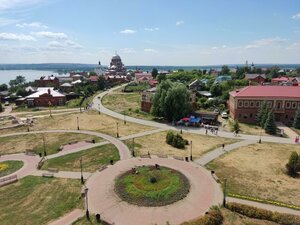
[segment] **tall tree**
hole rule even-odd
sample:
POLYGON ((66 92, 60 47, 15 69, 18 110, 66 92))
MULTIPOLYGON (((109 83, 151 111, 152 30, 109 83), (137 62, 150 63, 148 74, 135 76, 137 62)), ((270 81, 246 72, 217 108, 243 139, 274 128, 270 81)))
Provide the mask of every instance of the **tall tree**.
POLYGON ((230 71, 229 67, 227 65, 223 65, 221 70, 221 74, 224 75, 228 74, 226 75, 228 75, 230 71))
MULTIPOLYGON (((157 87, 157 89, 153 99, 152 114, 159 117, 165 117, 165 113, 163 107, 167 93, 168 90, 172 87, 173 83, 169 80, 163 80, 157 87)), ((161 76, 160 74, 159 77, 161 76)))
POLYGON ((20 76, 17 76, 15 80, 16 80, 17 85, 22 84, 26 82, 26 80, 24 76, 18 75, 20 76))
POLYGON ((158 73, 158 69, 157 68, 153 68, 151 73, 153 78, 155 79, 157 77, 158 73))
POLYGON ((97 82, 97 86, 99 90, 104 90, 105 86, 105 80, 103 76, 99 76, 97 82))
POLYGON ((297 129, 300 129, 300 107, 296 112, 293 123, 293 127, 297 129))
POLYGON ((268 113, 268 114, 265 124, 264 128, 265 128, 266 133, 270 134, 274 134, 272 135, 276 134, 277 130, 276 124, 275 122, 275 118, 274 114, 272 110, 271 109, 268 113))
POLYGON ((7 91, 8 89, 8 88, 7 84, 1 84, 0 87, 0 91, 7 91))
POLYGON ((219 84, 213 84, 210 89, 211 94, 216 97, 219 96, 223 95, 222 94, 222 86, 219 84))
POLYGON ((265 101, 260 105, 260 107, 258 111, 258 115, 257 113, 256 119, 257 123, 262 127, 264 127, 264 122, 265 122, 264 120, 265 116, 267 113, 267 105, 265 101))

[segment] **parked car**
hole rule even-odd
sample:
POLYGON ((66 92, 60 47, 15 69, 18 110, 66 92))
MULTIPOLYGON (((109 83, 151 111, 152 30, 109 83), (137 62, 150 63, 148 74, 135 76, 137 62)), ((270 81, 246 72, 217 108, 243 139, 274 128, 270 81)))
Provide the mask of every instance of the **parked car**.
POLYGON ((228 113, 226 112, 222 112, 221 115, 222 118, 227 119, 228 117, 228 113))
POLYGON ((9 102, 7 100, 4 105, 5 106, 9 106, 9 102))

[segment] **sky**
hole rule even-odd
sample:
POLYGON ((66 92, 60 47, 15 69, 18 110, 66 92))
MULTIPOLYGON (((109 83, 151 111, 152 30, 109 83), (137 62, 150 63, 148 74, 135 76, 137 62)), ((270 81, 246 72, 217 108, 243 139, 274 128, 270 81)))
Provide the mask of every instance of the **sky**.
POLYGON ((247 60, 256 64, 265 63, 277 64, 282 63, 300 63, 300 0, 294 0, 0 0, 0 64, 7 63, 88 63, 95 64, 100 60, 103 65, 108 65, 112 56, 117 52, 121 57, 125 65, 160 65, 193 66, 233 64, 243 64, 247 60))

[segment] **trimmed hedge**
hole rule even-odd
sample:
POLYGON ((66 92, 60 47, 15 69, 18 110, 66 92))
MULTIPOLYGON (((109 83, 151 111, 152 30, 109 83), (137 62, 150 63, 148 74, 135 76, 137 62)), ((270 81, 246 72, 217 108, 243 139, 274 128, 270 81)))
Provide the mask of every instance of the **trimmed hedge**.
POLYGON ((166 136, 166 143, 170 145, 171 145, 176 148, 183 149, 185 148, 185 145, 188 145, 188 141, 186 139, 182 139, 184 138, 179 134, 174 134, 173 132, 169 131, 166 136))
POLYGON ((220 210, 218 209, 212 209, 204 216, 192 222, 185 222, 180 225, 222 225, 224 219, 222 214, 220 210))
POLYGON ((226 208, 234 212, 236 212, 243 215, 248 217, 257 219, 266 220, 278 223, 282 225, 300 225, 300 217, 294 215, 282 213, 274 212, 268 210, 262 209, 255 207, 250 206, 231 202, 226 204, 226 208))

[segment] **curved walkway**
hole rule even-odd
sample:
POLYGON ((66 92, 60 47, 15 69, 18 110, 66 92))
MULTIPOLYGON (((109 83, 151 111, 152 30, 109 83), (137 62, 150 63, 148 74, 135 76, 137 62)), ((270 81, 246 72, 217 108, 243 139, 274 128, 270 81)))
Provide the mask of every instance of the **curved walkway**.
MULTIPOLYGON (((101 99, 107 94, 116 90, 120 88, 120 86, 118 86, 107 91, 103 92, 96 96, 93 100, 93 108, 98 111, 100 107, 100 112, 119 119, 123 121, 124 115, 111 110, 102 105, 101 99)), ((140 119, 128 116, 126 116, 126 121, 148 126, 164 129, 180 130, 182 128, 181 127, 177 127, 162 123, 140 119)), ((239 134, 239 136, 234 136, 233 133, 224 131, 219 131, 217 136, 228 138, 240 139, 245 140, 249 140, 257 141, 261 138, 259 135, 255 135, 239 134)), ((293 144, 294 142, 292 139, 286 138, 267 136, 263 136, 261 137, 262 142, 267 142, 284 143, 293 144)), ((184 132, 199 134, 205 135, 205 129, 189 127, 182 127, 183 131, 184 132)), ((214 134, 210 134, 210 132, 209 131, 208 135, 215 136, 214 134)))
POLYGON ((100 213, 102 218, 107 221, 118 225, 155 224, 166 224, 167 220, 171 224, 177 224, 194 219, 205 213, 213 205, 219 205, 222 201, 222 193, 220 187, 213 179, 210 173, 199 165, 170 158, 155 158, 149 159, 144 159, 136 158, 120 161, 101 172, 94 173, 88 180, 86 185, 89 189, 88 194, 88 202, 89 210, 93 213, 100 213), (122 173, 129 170, 133 167, 145 165, 153 165, 157 164, 175 169, 186 175, 190 182, 191 188, 187 197, 177 202, 170 205, 159 207, 142 207, 130 204, 121 200, 114 192, 114 181, 117 176, 122 173))

